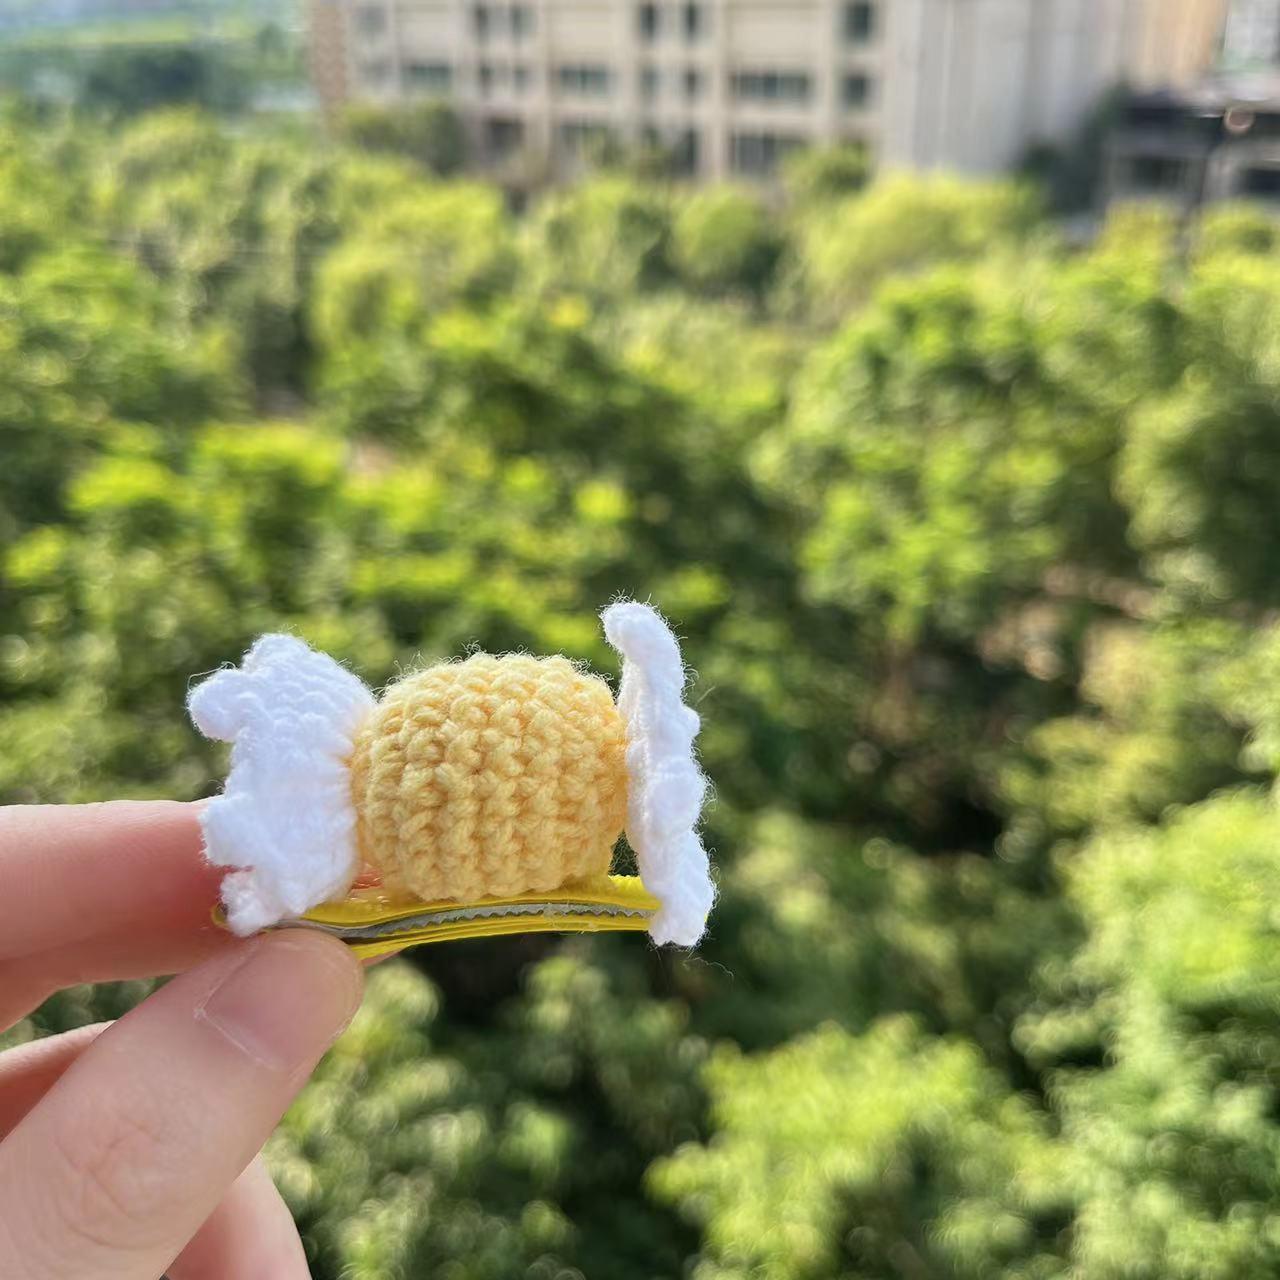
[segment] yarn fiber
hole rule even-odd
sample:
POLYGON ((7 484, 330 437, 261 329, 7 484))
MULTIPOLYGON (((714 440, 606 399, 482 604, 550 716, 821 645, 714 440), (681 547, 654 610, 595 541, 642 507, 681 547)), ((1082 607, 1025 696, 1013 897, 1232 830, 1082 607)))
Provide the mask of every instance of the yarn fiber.
POLYGON ((624 659, 618 705, 626 726, 629 784, 627 838, 636 855, 643 884, 663 902, 649 929, 655 942, 694 946, 702 936, 715 896, 708 855, 696 830, 708 786, 694 755, 694 742, 700 726, 699 716, 682 701, 687 678, 675 634, 651 605, 619 600, 601 614, 608 641, 624 659))
POLYGON ((351 799, 347 764, 360 728, 375 708, 372 694, 354 674, 293 636, 277 634, 262 636, 247 653, 240 668, 219 670, 193 688, 187 701, 193 722, 209 738, 232 742, 231 769, 223 793, 211 799, 200 815, 207 861, 214 866, 232 869, 222 880, 221 894, 230 928, 242 937, 348 891, 357 870, 356 817, 351 799))
POLYGON ((350 765, 360 855, 379 872, 386 887, 428 901, 543 893, 605 874, 628 813, 625 726, 606 683, 563 658, 481 654, 416 672, 390 686, 356 737, 350 765))

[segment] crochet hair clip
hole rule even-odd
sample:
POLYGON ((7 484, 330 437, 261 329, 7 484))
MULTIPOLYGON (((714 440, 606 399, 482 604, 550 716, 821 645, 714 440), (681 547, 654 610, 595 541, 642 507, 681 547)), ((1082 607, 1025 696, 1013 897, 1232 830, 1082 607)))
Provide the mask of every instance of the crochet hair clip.
POLYGON ((376 698, 354 673, 290 635, 263 635, 236 667, 218 671, 191 689, 187 707, 204 735, 233 744, 225 789, 201 812, 206 858, 225 869, 218 920, 239 936, 278 926, 311 927, 334 934, 366 957, 425 943, 517 932, 647 930, 656 942, 693 946, 703 932, 714 895, 708 859, 696 830, 707 786, 693 753, 699 718, 682 700, 685 674, 676 638, 654 608, 622 601, 602 612, 605 636, 623 660, 617 703, 605 681, 563 658, 483 654, 409 673, 376 698), (624 830, 640 876, 610 875, 613 850, 624 830))

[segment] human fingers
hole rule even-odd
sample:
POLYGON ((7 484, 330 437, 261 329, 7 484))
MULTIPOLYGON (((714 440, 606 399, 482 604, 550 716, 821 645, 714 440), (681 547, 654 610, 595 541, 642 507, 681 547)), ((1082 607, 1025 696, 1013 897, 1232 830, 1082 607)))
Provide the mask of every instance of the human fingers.
POLYGON ((46 976, 10 964, 0 963, 0 1031, 6 1030, 42 1004, 57 988, 46 976))
POLYGON ((50 958, 90 942, 111 953, 117 967, 152 934, 161 934, 179 959, 208 955, 227 943, 226 935, 214 926, 209 915, 217 900, 220 872, 204 861, 197 806, 168 801, 142 802, 117 801, 80 806, 7 806, 0 813, 0 962, 40 955, 50 958))
POLYGON ((165 1274, 172 1280, 239 1280, 243 1277, 268 1277, 272 1280, 309 1280, 310 1275, 300 1237, 288 1210, 260 1156, 251 1163, 165 1274))
POLYGON ((185 971, 218 952, 232 948, 235 940, 223 931, 203 924, 194 933, 186 923, 175 926, 161 919, 130 932, 111 930, 0 963, 0 1030, 28 1014, 53 993, 77 984, 136 979, 185 971))
POLYGON ((288 931, 261 936, 174 980, 95 1040, 0 1145, 0 1275, 17 1280, 68 1280, 89 1275, 105 1280, 153 1280, 180 1254, 258 1151, 310 1070, 358 1006, 361 969, 342 945, 313 931, 288 931))
MULTIPOLYGON (((269 1276, 274 1280, 305 1280, 309 1275, 301 1243, 289 1212, 260 1157, 251 1163, 167 1272, 171 1280, 227 1280, 242 1276, 269 1276)), ((0 1055, 0 1140, 14 1127, 109 1024, 96 1024, 26 1044, 0 1055)))
POLYGON ((12 1129, 57 1081, 88 1045, 92 1043, 108 1024, 99 1023, 16 1047, 0 1055, 0 1140, 12 1129))

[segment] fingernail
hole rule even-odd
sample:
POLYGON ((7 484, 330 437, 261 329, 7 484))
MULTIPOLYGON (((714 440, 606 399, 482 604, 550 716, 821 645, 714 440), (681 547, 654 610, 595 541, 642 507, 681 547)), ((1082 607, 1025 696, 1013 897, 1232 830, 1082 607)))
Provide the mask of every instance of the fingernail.
POLYGON ((238 1049, 270 1069, 290 1072, 303 1068, 308 1070, 348 1025, 360 1004, 361 969, 340 944, 316 934, 296 930, 269 934, 253 940, 195 1011, 196 1018, 217 1030, 238 1049))

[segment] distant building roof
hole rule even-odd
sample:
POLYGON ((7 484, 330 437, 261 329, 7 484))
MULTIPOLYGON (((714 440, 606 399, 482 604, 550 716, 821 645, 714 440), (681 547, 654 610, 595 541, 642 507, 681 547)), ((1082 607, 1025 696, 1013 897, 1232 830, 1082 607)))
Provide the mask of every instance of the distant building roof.
POLYGON ((1228 73, 1212 76, 1192 85, 1176 89, 1163 89, 1134 95, 1130 101, 1131 107, 1139 109, 1166 109, 1208 115, 1221 115, 1233 108, 1244 107, 1254 110, 1280 111, 1280 69, 1268 69, 1260 71, 1228 73))
POLYGON ((1227 199, 1262 201, 1274 209, 1280 200, 1280 68, 1243 72, 1223 72, 1185 87, 1136 94, 1128 99, 1108 137, 1105 200, 1156 198, 1188 212, 1204 204, 1227 199))

